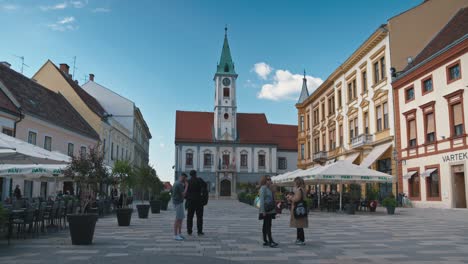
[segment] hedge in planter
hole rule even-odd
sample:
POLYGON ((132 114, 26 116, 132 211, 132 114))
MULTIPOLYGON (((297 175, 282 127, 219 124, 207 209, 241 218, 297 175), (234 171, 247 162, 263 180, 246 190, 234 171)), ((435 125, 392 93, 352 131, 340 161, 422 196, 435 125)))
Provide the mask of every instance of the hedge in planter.
POLYGON ((87 245, 92 244, 96 222, 98 218, 98 214, 89 214, 90 205, 95 201, 96 193, 98 189, 98 185, 108 178, 108 173, 103 161, 103 152, 99 151, 100 146, 98 145, 90 149, 89 153, 72 158, 70 165, 64 171, 65 176, 72 178, 77 184, 80 190, 80 212, 67 215, 72 243, 75 245, 87 245))
MULTIPOLYGON (((150 193, 154 193, 159 192, 162 188, 162 183, 157 176, 156 171, 151 165, 146 165, 148 166, 144 166, 137 170, 137 182, 136 187, 138 188, 140 195, 140 200, 144 203, 137 206, 139 218, 148 218, 149 211, 151 203, 149 204, 144 204, 145 195, 147 194, 149 196, 150 193)), ((158 204, 153 203, 152 207, 157 207, 158 204)), ((158 211, 159 209, 158 207, 153 211, 158 211)))
POLYGON ((161 201, 161 210, 167 210, 168 206, 168 204, 171 198, 171 194, 167 191, 164 191, 160 193, 160 197, 159 197, 161 201))
POLYGON ((387 212, 389 215, 393 215, 394 214, 397 203, 396 199, 395 199, 392 194, 391 196, 385 198, 382 203, 382 204, 385 208, 386 206, 387 212))

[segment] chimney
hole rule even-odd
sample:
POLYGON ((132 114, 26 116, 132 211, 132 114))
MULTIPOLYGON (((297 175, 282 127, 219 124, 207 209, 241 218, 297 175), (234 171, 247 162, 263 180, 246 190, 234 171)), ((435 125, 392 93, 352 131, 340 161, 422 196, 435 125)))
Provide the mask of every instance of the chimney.
POLYGON ((94 79, 95 75, 91 73, 90 75, 89 73, 89 80, 93 82, 94 82, 94 79))
POLYGON ((0 64, 8 68, 11 68, 11 64, 5 61, 1 61, 3 62, 0 62, 0 64))
POLYGON ((66 74, 69 75, 69 68, 68 64, 64 63, 61 63, 60 66, 60 70, 66 74))

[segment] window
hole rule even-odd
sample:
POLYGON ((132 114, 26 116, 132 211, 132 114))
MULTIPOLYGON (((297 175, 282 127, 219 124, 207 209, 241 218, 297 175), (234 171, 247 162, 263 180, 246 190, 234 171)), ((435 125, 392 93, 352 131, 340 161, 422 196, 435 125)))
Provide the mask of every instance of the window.
POLYGON ((304 160, 305 158, 305 153, 303 152, 305 152, 304 148, 304 144, 301 144, 300 154, 301 160, 304 160))
POLYGON ((246 153, 242 153, 244 154, 241 154, 240 159, 241 157, 241 162, 240 166, 244 168, 248 167, 248 155, 246 153))
POLYGON ((388 129, 389 128, 389 124, 388 109, 388 103, 386 102, 384 103, 383 104, 383 120, 384 124, 383 125, 384 129, 388 129))
POLYGON ((447 71, 447 75, 448 83, 455 81, 461 78, 460 64, 458 61, 457 63, 448 67, 447 71))
POLYGON ((111 160, 114 160, 114 144, 112 141, 111 146, 111 160))
POLYGON ((28 143, 35 145, 36 145, 36 143, 37 133, 30 131, 28 135, 28 143))
POLYGON ((434 113, 432 112, 425 115, 425 121, 426 127, 425 125, 426 135, 426 143, 433 143, 435 140, 435 120, 434 113))
POLYGON ((349 122, 349 139, 350 143, 351 141, 355 136, 354 135, 354 121, 352 118, 349 122))
POLYGON ((118 161, 119 157, 119 145, 117 145, 116 148, 116 158, 118 161))
POLYGON ((104 153, 106 152, 106 139, 103 139, 103 144, 102 148, 104 153))
POLYGON ((304 117, 302 114, 300 117, 300 124, 299 129, 300 127, 300 132, 303 132, 304 130, 304 117))
POLYGON ((258 157, 258 164, 259 168, 265 168, 265 154, 259 154, 258 157))
POLYGON ((380 81, 380 77, 379 62, 377 62, 379 61, 375 62, 373 66, 374 66, 374 84, 378 83, 380 81))
POLYGON ((362 89, 362 93, 366 93, 367 91, 367 73, 368 72, 364 71, 361 73, 362 89))
POLYGON ((40 197, 45 198, 43 199, 47 199, 47 190, 48 182, 41 182, 40 189, 40 197))
POLYGON ((278 169, 281 170, 286 170, 287 168, 287 159, 284 157, 279 157, 278 160, 278 169))
POLYGON ((340 146, 343 146, 343 126, 341 123, 339 126, 339 142, 340 146))
POLYGON ((230 97, 230 89, 226 87, 224 88, 223 89, 223 97, 228 98, 230 97))
POLYGON ((331 115, 335 113, 335 98, 334 96, 330 96, 328 99, 328 115, 331 115))
POLYGON ((311 157, 311 148, 310 141, 308 141, 307 144, 307 158, 310 159, 311 157))
POLYGON ((222 159, 223 157, 223 165, 225 168, 229 166, 230 164, 230 155, 228 154, 223 154, 222 159))
POLYGON ((326 135, 324 132, 322 135, 322 151, 326 151, 326 135))
POLYGON ((49 136, 45 136, 44 141, 44 149, 51 151, 52 142, 52 138, 49 136))
POLYGON ((307 130, 310 130, 310 115, 308 112, 306 115, 306 122, 307 130))
POLYGON ((193 166, 193 153, 189 152, 186 153, 186 158, 185 165, 191 167, 189 166, 193 166))
POLYGON ((350 102, 357 98, 357 94, 356 79, 354 79, 348 83, 348 102, 350 102))
POLYGON ((342 93, 340 88, 338 91, 338 107, 341 108, 342 106, 342 93))
POLYGON ((415 198, 419 198, 420 196, 420 180, 419 173, 417 172, 408 180, 409 192, 409 196, 415 198))
POLYGON ((415 148, 417 144, 416 131, 416 120, 414 119, 408 121, 408 147, 413 148, 414 146, 415 148))
POLYGON ((425 94, 430 92, 433 91, 433 82, 431 77, 427 78, 422 81, 422 94, 425 94))
POLYGON ((364 133, 368 135, 369 133, 369 117, 368 112, 365 112, 364 115, 364 133))
POLYGON ((334 150, 336 147, 336 131, 337 130, 333 129, 329 132, 329 150, 334 150))
POLYGON ((32 198, 33 192, 33 181, 28 180, 24 180, 24 192, 23 194, 25 198, 32 198))
POLYGON ((405 89, 405 101, 407 102, 411 101, 415 99, 414 91, 414 87, 410 87, 405 89))
POLYGON ((82 158, 86 158, 86 151, 87 151, 85 146, 82 146, 80 149, 80 154, 82 158))
POLYGON ((426 191, 428 199, 429 198, 440 198, 440 190, 439 186, 440 180, 439 173, 437 169, 436 169, 427 177, 426 178, 426 185, 427 191, 426 191))
POLYGON ((325 112, 325 103, 322 103, 321 107, 322 111, 322 121, 326 120, 325 119, 325 115, 326 117, 325 112))
POLYGON ((13 135, 13 131, 12 129, 4 128, 2 129, 2 133, 12 137, 13 135))
POLYGON ((377 132, 382 131, 382 113, 381 109, 382 107, 380 105, 376 107, 376 118, 377 132))
POLYGON ((69 157, 70 155, 70 157, 74 156, 74 144, 72 143, 68 143, 67 153, 69 157))
POLYGON ((462 107, 461 103, 457 103, 452 105, 451 106, 452 111, 453 135, 454 137, 461 136, 464 134, 464 130, 463 117, 462 107))
POLYGON ((316 153, 320 151, 320 141, 319 137, 316 137, 314 140, 314 153, 316 153))
POLYGON ((385 61, 385 57, 381 57, 380 60, 381 75, 381 79, 384 79, 386 76, 385 61))
POLYGON ((204 153, 204 166, 206 167, 208 167, 212 166, 212 157, 211 153, 204 153))
POLYGON ((355 136, 356 138, 359 134, 358 122, 358 118, 357 117, 354 119, 355 131, 355 136))

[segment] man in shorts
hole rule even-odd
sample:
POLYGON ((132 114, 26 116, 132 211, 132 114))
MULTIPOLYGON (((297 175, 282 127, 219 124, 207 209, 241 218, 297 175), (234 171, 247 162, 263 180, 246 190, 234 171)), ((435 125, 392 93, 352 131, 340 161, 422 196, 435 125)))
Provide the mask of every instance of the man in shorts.
POLYGON ((179 180, 175 182, 172 191, 172 200, 176 214, 174 226, 174 239, 177 241, 182 241, 185 239, 181 234, 181 229, 183 220, 185 216, 184 208, 183 204, 187 189, 188 185, 187 180, 187 175, 184 173, 182 173, 179 178, 179 180))

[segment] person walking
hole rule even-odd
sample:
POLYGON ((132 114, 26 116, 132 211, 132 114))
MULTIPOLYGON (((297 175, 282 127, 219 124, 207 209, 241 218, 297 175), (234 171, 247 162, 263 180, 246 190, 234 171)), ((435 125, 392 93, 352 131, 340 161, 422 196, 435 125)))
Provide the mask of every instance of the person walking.
POLYGON ((196 213, 197 219, 197 233, 200 237, 204 235, 203 230, 203 221, 204 207, 207 203, 208 200, 207 185, 205 181, 197 176, 197 172, 195 170, 191 170, 189 174, 191 178, 188 182, 188 185, 186 197, 188 205, 187 206, 187 231, 189 235, 192 235, 193 229, 193 218, 196 213))
POLYGON ((272 221, 275 217, 276 205, 274 199, 273 193, 271 190, 271 181, 270 177, 266 176, 262 176, 260 180, 259 201, 260 201, 259 214, 259 220, 263 220, 263 224, 262 231, 263 236, 264 246, 277 247, 278 243, 274 242, 272 235, 272 221))
POLYGON ((303 179, 297 176, 294 180, 295 187, 294 188, 294 192, 288 195, 288 199, 291 203, 290 227, 297 229, 297 236, 296 245, 305 245, 305 239, 304 228, 308 228, 308 217, 307 206, 304 200, 305 198, 305 184, 303 179))
POLYGON ((177 241, 183 241, 185 238, 181 234, 182 223, 185 215, 183 203, 184 199, 187 189, 187 175, 184 173, 182 173, 179 178, 179 180, 175 182, 172 191, 172 200, 174 207, 175 211, 174 234, 174 239, 177 241))

